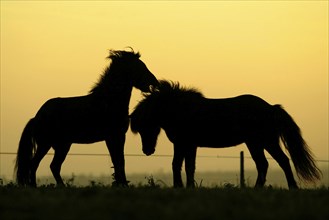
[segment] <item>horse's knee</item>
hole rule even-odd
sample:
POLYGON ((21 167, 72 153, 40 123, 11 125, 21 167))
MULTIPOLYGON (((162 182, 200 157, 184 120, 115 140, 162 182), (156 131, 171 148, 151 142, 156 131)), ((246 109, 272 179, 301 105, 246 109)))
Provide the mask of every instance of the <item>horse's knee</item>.
POLYGON ((50 166, 50 170, 51 170, 53 174, 57 174, 60 173, 60 166, 54 162, 51 162, 50 166))
POLYGON ((172 161, 172 170, 174 173, 181 172, 182 166, 182 161, 175 159, 172 161))
POLYGON ((266 160, 265 159, 262 163, 263 168, 263 172, 265 172, 266 173, 268 169, 269 165, 268 161, 266 160))

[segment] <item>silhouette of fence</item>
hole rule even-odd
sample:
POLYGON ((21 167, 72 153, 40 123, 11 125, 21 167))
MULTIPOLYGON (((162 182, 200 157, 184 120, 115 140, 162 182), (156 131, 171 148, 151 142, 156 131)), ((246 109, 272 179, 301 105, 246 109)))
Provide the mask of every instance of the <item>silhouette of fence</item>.
MULTIPOLYGON (((109 154, 107 153, 70 153, 66 155, 69 156, 109 156, 109 154)), ((211 155, 197 155, 197 158, 221 158, 234 159, 238 159, 241 157, 237 156, 229 156, 211 155)), ((173 155, 169 154, 155 154, 151 156, 154 157, 173 157, 173 155)), ((142 154, 125 154, 125 156, 132 157, 143 157, 146 155, 142 154)), ((18 153, 14 152, 0 152, 0 155, 15 155, 18 153)), ((55 154, 50 152, 45 156, 51 156, 55 154)), ((247 158, 251 159, 251 157, 244 157, 247 158)), ((271 158, 266 158, 269 159, 273 159, 271 158)))
MULTIPOLYGON (((234 159, 240 159, 240 156, 231 156, 211 155, 197 155, 197 158, 215 158, 234 159)), ((68 153, 67 156, 109 156, 109 153, 68 153)), ((173 157, 173 155, 171 154, 155 154, 151 156, 154 157, 173 157)), ((127 153, 129 154, 125 154, 125 156, 130 157, 143 157, 146 155, 142 154, 131 154, 127 153)), ((18 153, 14 152, 0 152, 0 155, 15 155, 18 153)), ((316 160, 316 162, 327 163, 329 163, 329 160, 319 159, 316 160)), ((55 154, 51 152, 50 152, 45 156, 51 156, 55 154)), ((253 159, 249 156, 244 156, 245 159, 253 159)), ((274 159, 270 157, 266 157, 266 159, 270 160, 274 159)))
MULTIPOLYGON (((240 159, 240 186, 241 188, 245 187, 244 163, 245 158, 246 159, 253 159, 249 156, 244 156, 244 152, 242 151, 241 151, 239 156, 230 156, 210 155, 197 155, 197 158, 212 158, 217 159, 215 158, 234 159, 240 159)), ((66 156, 84 156, 95 157, 104 156, 108 157, 109 155, 110 154, 102 153, 70 153, 66 156)), ((142 154, 125 154, 126 157, 143 157, 146 155, 142 154)), ((155 157, 173 157, 173 155, 169 154, 156 154, 152 156, 155 157)), ((12 152, 0 152, 0 159, 2 155, 15 155, 18 153, 12 152)), ((316 160, 316 162, 327 163, 329 163, 329 160, 325 160, 321 159, 320 160, 316 160)), ((51 156, 55 154, 50 152, 45 156, 51 156)), ((265 159, 271 160, 274 158, 268 157, 265 159)), ((1 163, 0 165, 0 177, 1 175, 1 163)))

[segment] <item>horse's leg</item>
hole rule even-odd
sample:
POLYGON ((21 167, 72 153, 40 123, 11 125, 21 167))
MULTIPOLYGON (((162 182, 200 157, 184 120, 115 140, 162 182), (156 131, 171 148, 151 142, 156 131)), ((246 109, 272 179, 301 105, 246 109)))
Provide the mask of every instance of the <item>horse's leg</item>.
POLYGON ((257 180, 256 181, 255 188, 259 187, 263 187, 265 185, 267 172, 268 166, 268 162, 266 158, 264 153, 264 149, 260 144, 248 143, 247 142, 247 146, 250 152, 252 157, 255 162, 258 174, 257 180))
POLYGON ((283 170, 285 174, 288 184, 288 185, 290 189, 294 189, 298 188, 297 184, 294 178, 292 170, 289 162, 289 158, 285 155, 280 146, 279 143, 275 143, 267 146, 266 149, 269 153, 278 163, 283 170))
POLYGON ((181 176, 181 170, 184 158, 184 150, 182 146, 178 144, 174 144, 174 155, 172 163, 173 179, 173 181, 174 187, 178 188, 179 187, 183 187, 182 177, 181 176))
POLYGON ((117 185, 128 186, 128 183, 126 179, 125 170, 124 148, 125 140, 125 134, 123 133, 124 134, 119 134, 111 136, 110 138, 105 140, 106 142, 107 147, 109 151, 114 168, 114 174, 115 182, 112 184, 117 185))
POLYGON ((188 147, 190 148, 186 149, 185 160, 185 170, 187 179, 186 186, 189 187, 194 188, 195 186, 195 182, 194 178, 195 170, 196 154, 197 148, 196 146, 190 146, 188 147))
POLYGON ((31 161, 30 179, 30 182, 31 186, 36 187, 36 172, 38 168, 40 163, 43 158, 47 153, 51 147, 51 145, 50 144, 38 143, 36 151, 34 156, 32 160, 31 161))
POLYGON ((50 165, 50 168, 54 177, 56 181, 58 186, 63 186, 65 185, 60 175, 61 167, 65 159, 67 154, 69 151, 71 144, 72 143, 67 143, 63 144, 57 144, 53 146, 53 147, 55 151, 54 157, 50 165))

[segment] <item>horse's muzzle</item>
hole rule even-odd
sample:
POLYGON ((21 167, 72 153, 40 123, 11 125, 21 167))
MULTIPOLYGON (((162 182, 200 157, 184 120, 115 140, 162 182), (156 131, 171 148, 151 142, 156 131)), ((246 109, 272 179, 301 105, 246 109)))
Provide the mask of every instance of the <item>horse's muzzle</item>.
POLYGON ((152 155, 153 153, 154 155, 155 149, 151 150, 153 149, 147 149, 147 150, 143 148, 143 153, 148 156, 152 155))

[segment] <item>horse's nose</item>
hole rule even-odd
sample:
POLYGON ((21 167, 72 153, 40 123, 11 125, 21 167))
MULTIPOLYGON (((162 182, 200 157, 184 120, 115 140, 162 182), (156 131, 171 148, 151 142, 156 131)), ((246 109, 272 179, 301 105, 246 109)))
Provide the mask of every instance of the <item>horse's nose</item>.
POLYGON ((143 153, 148 156, 152 155, 155 151, 153 150, 149 150, 143 149, 143 153))
POLYGON ((148 156, 152 155, 152 153, 145 153, 146 156, 148 156))

